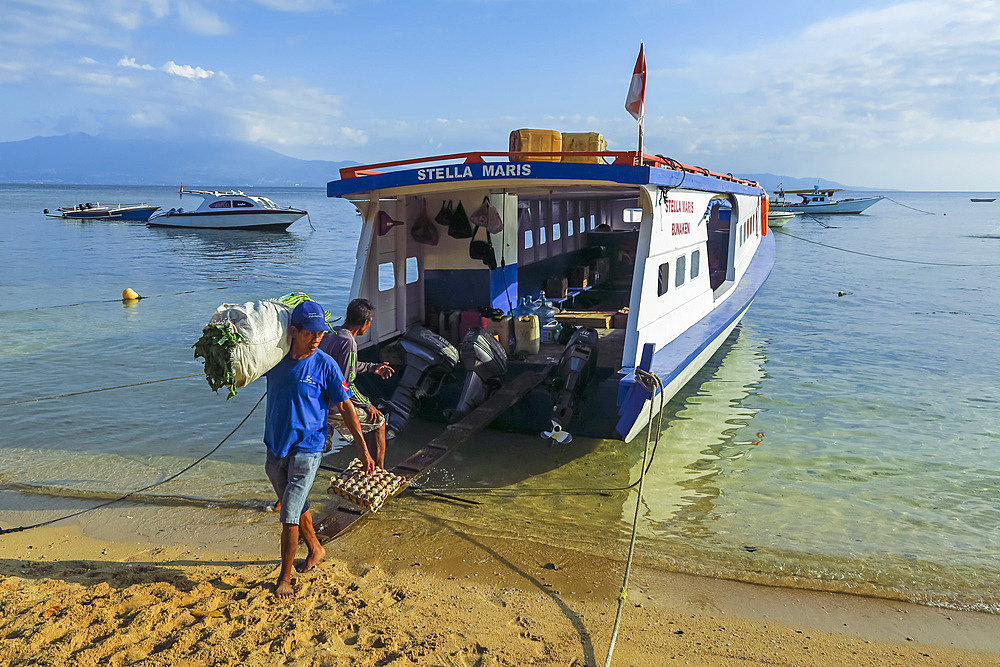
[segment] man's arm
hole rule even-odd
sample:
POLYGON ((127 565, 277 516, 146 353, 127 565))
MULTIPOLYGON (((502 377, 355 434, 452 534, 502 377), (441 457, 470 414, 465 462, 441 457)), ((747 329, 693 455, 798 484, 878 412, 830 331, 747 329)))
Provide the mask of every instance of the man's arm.
POLYGON ((361 425, 355 409, 351 399, 347 399, 335 405, 340 412, 349 431, 353 437, 358 453, 359 458, 367 473, 373 473, 375 469, 375 463, 368 451, 366 442, 361 431, 361 425))

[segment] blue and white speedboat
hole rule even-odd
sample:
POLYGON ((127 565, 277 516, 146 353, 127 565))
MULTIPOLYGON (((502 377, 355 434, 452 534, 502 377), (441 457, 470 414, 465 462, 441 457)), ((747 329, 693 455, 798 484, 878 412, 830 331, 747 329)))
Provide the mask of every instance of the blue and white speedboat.
POLYGON ((756 183, 636 152, 474 152, 344 168, 340 179, 327 183, 328 196, 349 199, 364 218, 350 297, 365 297, 375 305, 375 323, 358 341, 362 356, 402 359, 396 390, 383 404, 390 412, 390 426, 399 427, 412 412, 442 411, 453 420, 469 411, 476 399, 526 372, 550 368, 549 379, 496 418, 494 426, 543 434, 561 442, 566 433, 630 441, 650 422, 650 406, 671 399, 711 357, 739 323, 771 271, 775 256, 774 236, 766 227, 767 195, 756 183), (525 297, 547 289, 545 308, 528 313, 525 297), (461 215, 453 215, 459 205, 486 229, 464 227, 461 215), (663 389, 643 381, 644 371, 657 375, 663 389), (543 312, 540 327, 531 317, 543 312))
POLYGON ((82 203, 72 207, 59 207, 56 213, 50 213, 48 209, 44 209, 44 214, 49 217, 77 220, 113 220, 146 222, 160 207, 143 203, 127 204, 103 205, 99 203, 82 203))

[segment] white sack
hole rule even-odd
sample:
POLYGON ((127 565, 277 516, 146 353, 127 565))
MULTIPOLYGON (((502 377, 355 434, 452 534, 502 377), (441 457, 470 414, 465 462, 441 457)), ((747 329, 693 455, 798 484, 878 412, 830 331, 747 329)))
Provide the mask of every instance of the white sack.
POLYGON ((231 352, 232 366, 235 378, 233 389, 243 388, 275 366, 290 351, 290 340, 288 334, 289 320, 293 307, 277 301, 267 300, 241 304, 222 304, 212 317, 209 323, 213 323, 230 320, 246 341, 235 346, 231 352))

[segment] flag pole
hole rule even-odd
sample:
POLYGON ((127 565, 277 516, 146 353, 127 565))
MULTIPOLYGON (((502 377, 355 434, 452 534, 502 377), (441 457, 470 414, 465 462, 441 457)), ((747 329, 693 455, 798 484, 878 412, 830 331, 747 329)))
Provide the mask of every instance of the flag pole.
POLYGON ((641 41, 639 52, 634 68, 625 104, 625 108, 636 120, 638 124, 638 165, 642 166, 644 162, 643 132, 644 126, 646 77, 646 63, 644 55, 644 45, 641 41))
POLYGON ((643 141, 643 136, 644 114, 638 119, 638 163, 640 167, 644 164, 643 141))

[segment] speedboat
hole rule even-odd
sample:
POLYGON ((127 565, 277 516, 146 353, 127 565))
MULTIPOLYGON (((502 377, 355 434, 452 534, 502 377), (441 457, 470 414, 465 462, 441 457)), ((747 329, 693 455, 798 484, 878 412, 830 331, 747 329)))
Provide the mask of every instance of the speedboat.
POLYGON ((821 188, 815 186, 810 190, 778 190, 776 197, 770 201, 771 210, 786 211, 815 214, 859 214, 885 197, 880 196, 864 198, 852 198, 837 200, 832 199, 834 193, 844 191, 840 188, 821 188), (799 195, 800 200, 790 202, 785 200, 785 194, 799 195))
POLYGON ((281 207, 268 198, 260 195, 247 195, 241 191, 233 190, 228 192, 205 190, 185 190, 181 187, 180 196, 193 195, 201 197, 202 201, 196 209, 172 208, 153 216, 148 222, 148 226, 165 227, 221 229, 284 230, 301 217, 307 215, 306 211, 290 207, 281 207))
POLYGON ((456 422, 491 396, 514 396, 509 406, 487 418, 497 428, 538 433, 551 441, 565 442, 571 433, 630 442, 648 425, 652 413, 680 390, 732 334, 770 273, 775 259, 775 242, 766 220, 767 194, 757 183, 637 151, 609 152, 600 134, 589 149, 551 150, 572 142, 524 140, 550 130, 515 130, 508 152, 469 152, 342 168, 339 179, 327 183, 327 195, 352 201, 363 220, 350 298, 366 298, 376 307, 372 327, 357 339, 360 359, 394 358, 399 364, 393 380, 372 388, 396 433, 412 415, 456 422), (547 378, 532 387, 521 379, 534 373, 547 378))
POLYGON ((160 206, 154 206, 143 203, 127 204, 103 205, 99 203, 82 203, 72 207, 59 207, 56 213, 50 213, 48 209, 43 209, 43 213, 49 217, 67 219, 90 220, 117 220, 146 222, 155 211, 159 210, 160 206))

